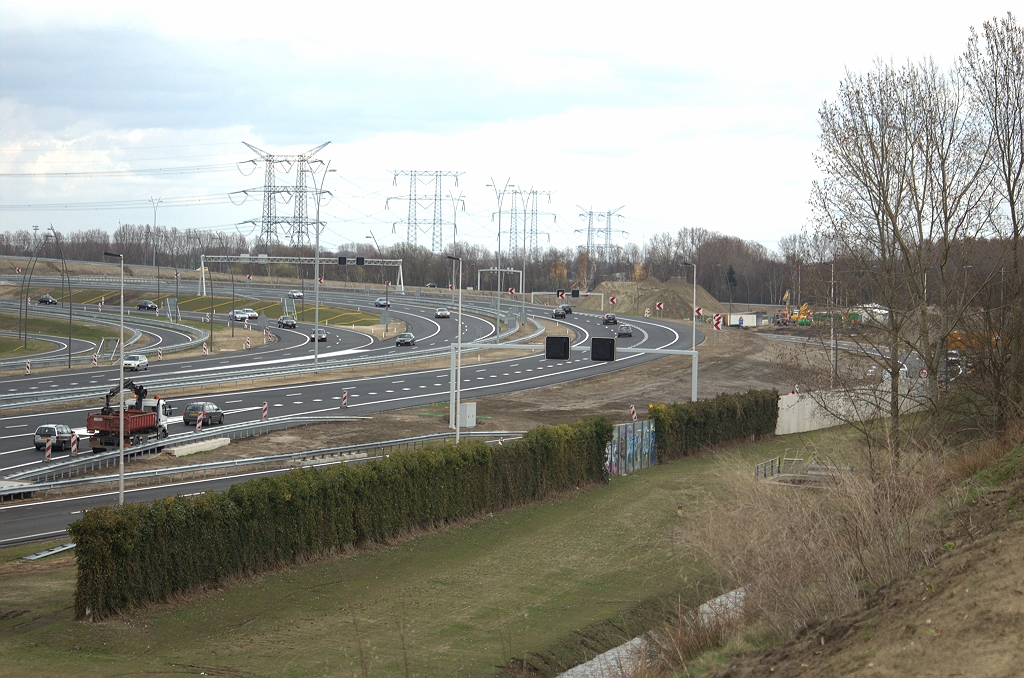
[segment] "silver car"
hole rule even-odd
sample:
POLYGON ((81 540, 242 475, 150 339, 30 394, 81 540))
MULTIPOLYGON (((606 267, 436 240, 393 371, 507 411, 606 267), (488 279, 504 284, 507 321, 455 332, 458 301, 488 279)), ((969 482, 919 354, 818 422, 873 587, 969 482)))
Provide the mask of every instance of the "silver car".
POLYGON ((148 359, 145 355, 139 354, 130 354, 125 356, 123 365, 125 369, 135 371, 148 370, 148 359))
POLYGON ((70 448, 74 432, 69 426, 62 424, 46 424, 38 427, 34 434, 34 445, 37 450, 41 450, 45 448, 47 440, 51 441, 52 448, 62 450, 70 448))

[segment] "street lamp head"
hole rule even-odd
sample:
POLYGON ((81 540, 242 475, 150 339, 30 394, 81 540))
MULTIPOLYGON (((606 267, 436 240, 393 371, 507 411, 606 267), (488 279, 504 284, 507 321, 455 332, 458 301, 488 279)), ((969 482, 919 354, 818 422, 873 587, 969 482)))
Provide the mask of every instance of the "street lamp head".
POLYGON ((105 251, 103 256, 110 257, 121 259, 124 258, 122 254, 105 251))
POLYGON ((446 255, 447 260, 458 261, 462 261, 461 257, 452 256, 450 255, 446 255))

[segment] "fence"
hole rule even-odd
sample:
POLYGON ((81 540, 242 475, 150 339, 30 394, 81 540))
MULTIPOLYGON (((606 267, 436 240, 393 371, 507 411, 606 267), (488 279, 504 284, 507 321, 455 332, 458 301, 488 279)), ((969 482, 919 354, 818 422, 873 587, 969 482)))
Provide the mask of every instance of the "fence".
POLYGON ((610 475, 625 475, 657 464, 655 425, 654 420, 647 420, 614 425, 612 440, 606 445, 606 469, 610 475))

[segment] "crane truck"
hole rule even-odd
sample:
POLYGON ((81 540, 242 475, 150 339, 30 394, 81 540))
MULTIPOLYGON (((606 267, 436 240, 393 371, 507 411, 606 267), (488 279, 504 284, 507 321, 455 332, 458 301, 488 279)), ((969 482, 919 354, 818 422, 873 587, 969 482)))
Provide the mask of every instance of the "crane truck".
MULTIPOLYGON (((166 438, 168 434, 168 424, 173 411, 171 404, 158 396, 154 398, 147 398, 148 392, 143 386, 136 384, 131 380, 125 380, 123 390, 132 392, 135 396, 135 403, 125 403, 124 418, 124 446, 143 444, 154 440, 166 438)), ((90 435, 89 441, 92 452, 102 452, 119 447, 120 421, 120 413, 118 404, 111 405, 111 399, 121 393, 121 385, 114 385, 105 397, 105 404, 100 412, 87 414, 86 427, 90 435)))

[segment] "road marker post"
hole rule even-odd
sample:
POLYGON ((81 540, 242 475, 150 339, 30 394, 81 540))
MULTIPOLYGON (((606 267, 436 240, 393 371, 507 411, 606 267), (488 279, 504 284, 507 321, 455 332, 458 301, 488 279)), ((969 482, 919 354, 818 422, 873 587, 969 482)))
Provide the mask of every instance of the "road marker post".
POLYGON ((163 359, 162 348, 158 348, 157 353, 157 358, 158 360, 162 360, 163 359))
POLYGON ((245 337, 245 350, 250 350, 251 346, 249 337, 245 337))
POLYGON ((74 457, 78 455, 78 450, 79 438, 77 433, 74 433, 72 437, 71 446, 71 456, 74 457))
POLYGON ((94 353, 92 357, 92 366, 97 368, 98 364, 98 354, 94 353))
POLYGON ((52 439, 47 439, 45 446, 45 461, 50 461, 51 459, 52 443, 52 439))
POLYGON ((203 341, 202 348, 202 355, 206 356, 209 352, 208 350, 207 343, 203 341))
POLYGON ((636 422, 638 419, 638 417, 634 406, 631 403, 630 408, 630 412, 632 419, 633 422, 636 422))
POLYGON ((262 420, 267 420, 269 411, 268 408, 268 404, 265 400, 262 404, 262 420))
POLYGON ((342 408, 347 408, 348 404, 348 394, 347 389, 343 389, 342 396, 342 408))
POLYGON ((201 432, 202 428, 202 424, 204 412, 200 412, 197 418, 196 425, 196 432, 201 432))
POLYGON ((30 360, 26 360, 26 369, 25 374, 30 376, 31 372, 31 362, 30 360))

